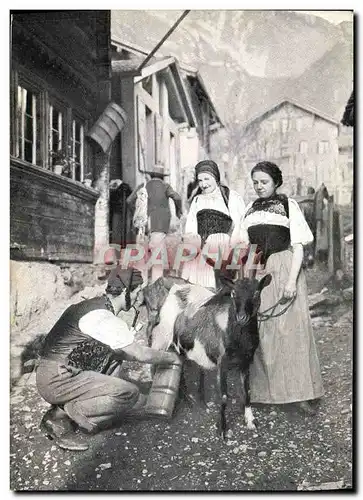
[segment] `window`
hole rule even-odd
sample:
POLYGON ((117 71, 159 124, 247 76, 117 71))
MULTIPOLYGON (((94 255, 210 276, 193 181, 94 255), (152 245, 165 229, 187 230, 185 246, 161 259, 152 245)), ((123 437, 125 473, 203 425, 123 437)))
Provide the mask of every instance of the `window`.
POLYGON ((281 120, 281 127, 282 133, 286 133, 289 127, 289 123, 288 119, 285 118, 281 120))
POLYGON ((278 128, 277 124, 278 125, 276 120, 274 120, 271 122, 272 126, 272 131, 275 132, 276 132, 278 128))
POLYGON ((153 115, 152 110, 145 106, 146 133, 146 169, 149 170, 154 168, 155 164, 155 123, 153 115))
POLYGON ((302 129, 302 118, 296 118, 296 129, 297 131, 301 131, 302 129))
POLYGON ((71 144, 70 148, 71 168, 71 177, 73 180, 82 181, 84 174, 84 127, 82 123, 77 119, 73 119, 72 122, 71 136, 70 139, 71 144))
POLYGON ((49 145, 50 165, 54 166, 55 159, 51 157, 51 153, 64 150, 64 144, 65 140, 64 135, 65 113, 55 107, 55 106, 51 105, 49 107, 49 145))
POLYGON ((87 122, 74 114, 74 110, 47 90, 42 82, 33 76, 14 71, 12 75, 11 116, 12 129, 11 138, 11 154, 17 158, 28 163, 53 170, 54 166, 61 157, 64 167, 62 174, 70 177, 74 180, 82 181, 84 176, 85 151, 86 145, 84 140, 87 122))
POLYGON ((40 147, 40 95, 37 93, 22 86, 18 85, 17 90, 16 115, 16 121, 18 137, 16 155, 19 158, 33 164, 40 164, 41 160, 40 147))
POLYGON ((318 144, 318 153, 320 154, 324 154, 329 152, 329 142, 327 141, 320 141, 318 144))
POLYGON ((307 141, 301 141, 299 147, 299 153, 303 154, 307 154, 308 150, 308 145, 307 141))

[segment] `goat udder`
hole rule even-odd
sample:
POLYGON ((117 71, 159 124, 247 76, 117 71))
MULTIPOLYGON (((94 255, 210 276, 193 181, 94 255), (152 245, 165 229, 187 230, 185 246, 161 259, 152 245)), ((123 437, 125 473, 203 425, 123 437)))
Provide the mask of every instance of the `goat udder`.
POLYGON ((193 348, 187 352, 187 358, 193 361, 201 367, 207 370, 211 370, 216 368, 216 364, 213 363, 207 355, 204 347, 202 343, 197 339, 194 342, 193 348))
MULTIPOLYGON (((173 342, 174 324, 178 315, 181 311, 178 302, 177 296, 171 290, 160 311, 159 320, 159 324, 155 326, 152 332, 152 348, 160 350, 167 350, 173 342)), ((173 286, 178 290, 177 285, 173 286)))

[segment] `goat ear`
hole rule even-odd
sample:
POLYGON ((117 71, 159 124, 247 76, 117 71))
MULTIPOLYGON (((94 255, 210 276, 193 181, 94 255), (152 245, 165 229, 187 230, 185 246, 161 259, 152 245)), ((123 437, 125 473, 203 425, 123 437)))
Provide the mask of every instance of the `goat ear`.
POLYGON ((266 274, 259 282, 258 286, 258 290, 261 292, 263 288, 264 288, 270 284, 272 280, 272 275, 270 274, 266 274))

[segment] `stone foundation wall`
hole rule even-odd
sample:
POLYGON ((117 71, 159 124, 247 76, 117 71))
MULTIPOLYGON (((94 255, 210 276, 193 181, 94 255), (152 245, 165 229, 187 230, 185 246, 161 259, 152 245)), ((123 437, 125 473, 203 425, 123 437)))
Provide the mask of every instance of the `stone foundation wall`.
POLYGON ((40 262, 27 262, 10 260, 10 324, 11 330, 20 330, 24 328, 36 317, 52 305, 58 300, 68 299, 87 286, 92 286, 100 282, 98 277, 102 275, 102 269, 98 266, 91 264, 59 264, 59 265, 40 262))

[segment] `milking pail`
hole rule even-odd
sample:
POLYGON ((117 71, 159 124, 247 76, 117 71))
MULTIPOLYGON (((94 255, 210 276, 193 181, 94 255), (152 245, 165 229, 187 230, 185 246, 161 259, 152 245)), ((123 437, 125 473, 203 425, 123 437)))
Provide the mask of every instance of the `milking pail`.
POLYGON ((175 404, 178 393, 182 367, 182 360, 177 364, 163 365, 159 365, 155 372, 150 392, 147 401, 145 411, 150 415, 164 417, 168 419, 172 417, 175 404))

